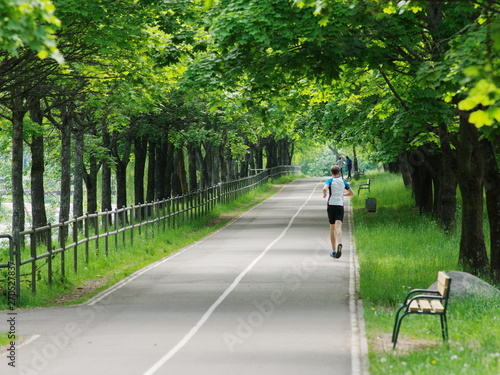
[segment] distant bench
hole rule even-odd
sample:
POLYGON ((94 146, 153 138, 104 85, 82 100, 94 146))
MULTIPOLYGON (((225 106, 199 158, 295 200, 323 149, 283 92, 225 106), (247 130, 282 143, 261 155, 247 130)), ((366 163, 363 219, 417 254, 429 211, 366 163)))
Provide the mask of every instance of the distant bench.
POLYGON ((360 192, 360 190, 364 189, 368 189, 366 190, 370 191, 370 187, 371 179, 367 179, 367 183, 363 184, 361 184, 358 188, 358 196, 360 192))
POLYGON ((415 289, 410 291, 406 296, 402 305, 397 311, 392 336, 393 347, 395 349, 401 324, 404 317, 410 314, 416 314, 435 315, 440 316, 443 341, 448 341, 448 331, 446 315, 449 296, 451 283, 451 279, 444 271, 439 271, 437 281, 437 290, 415 289))

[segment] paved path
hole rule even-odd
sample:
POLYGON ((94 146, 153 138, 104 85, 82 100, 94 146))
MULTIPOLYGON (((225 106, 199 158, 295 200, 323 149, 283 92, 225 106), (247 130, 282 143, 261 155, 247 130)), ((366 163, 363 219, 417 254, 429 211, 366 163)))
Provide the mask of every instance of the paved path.
MULTIPOLYGON (((321 191, 324 179, 300 179, 286 186, 277 194, 242 215, 222 229, 176 254, 140 271, 83 305, 72 307, 16 311, 16 331, 29 340, 15 350, 15 369, 7 365, 10 361, 5 354, 0 358, 0 374, 35 374, 150 375, 154 374, 185 375, 234 375, 259 374, 280 375, 363 374, 364 341, 362 320, 358 320, 358 305, 355 297, 355 258, 350 242, 350 220, 349 209, 344 225, 344 252, 340 259, 331 259, 325 204, 321 191)), ((7 312, 0 312, 4 317, 0 330, 8 319, 7 312)))

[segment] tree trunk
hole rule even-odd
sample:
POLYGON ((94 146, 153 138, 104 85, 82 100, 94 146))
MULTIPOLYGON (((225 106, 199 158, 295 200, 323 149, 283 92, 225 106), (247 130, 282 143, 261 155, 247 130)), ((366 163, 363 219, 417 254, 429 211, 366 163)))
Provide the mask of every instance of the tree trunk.
POLYGON ((184 153, 183 148, 177 148, 174 155, 175 165, 177 176, 178 174, 179 182, 180 194, 184 194, 188 191, 187 184, 186 168, 185 167, 184 153))
POLYGON ((294 149, 294 141, 289 138, 290 137, 286 137, 277 142, 280 146, 279 148, 278 159, 278 165, 291 165, 294 149))
POLYGON ((445 124, 441 123, 438 128, 438 132, 440 137, 440 146, 442 154, 442 176, 443 190, 441 200, 442 207, 440 219, 443 227, 446 231, 453 231, 456 227, 456 210, 457 188, 457 168, 456 170, 457 156, 452 147, 451 137, 445 124))
POLYGON ((166 151, 166 161, 165 159, 166 164, 164 173, 165 185, 165 189, 167 197, 172 197, 170 196, 175 195, 174 190, 172 183, 172 177, 175 172, 174 156, 175 146, 171 142, 165 141, 166 151))
MULTIPOLYGON (((127 206, 127 193, 126 172, 128 163, 126 164, 120 161, 116 166, 116 188, 117 196, 116 201, 117 209, 123 208, 127 206)), ((118 218, 120 223, 124 226, 128 219, 123 219, 122 215, 119 215, 118 218)))
POLYGON ((356 150, 355 146, 353 146, 353 172, 358 171, 359 171, 359 167, 358 162, 356 150))
POLYGON ((12 181, 12 200, 13 204, 12 225, 12 229, 15 236, 25 229, 24 199, 23 176, 23 122, 24 116, 27 112, 24 108, 23 99, 19 97, 13 100, 12 111, 12 169, 11 173, 12 181))
POLYGON ((200 180, 199 184, 200 188, 206 188, 208 185, 208 174, 206 166, 206 162, 204 158, 203 157, 201 147, 197 147, 195 150, 196 156, 196 160, 198 167, 199 165, 200 176, 200 180))
POLYGON ((447 155, 441 151, 433 150, 435 152, 429 152, 435 145, 428 145, 427 148, 421 149, 422 155, 423 165, 431 176, 433 184, 433 207, 432 212, 437 223, 447 232, 454 229, 456 208, 456 181, 454 171, 451 167, 450 163, 446 162, 447 155))
POLYGON ((148 161, 148 168, 147 185, 146 200, 149 202, 153 202, 156 196, 158 199, 158 194, 155 193, 156 181, 156 172, 157 174, 156 166, 157 162, 156 161, 156 142, 149 142, 148 161))
POLYGON ((73 198, 73 216, 80 217, 84 215, 83 208, 84 203, 83 190, 84 168, 84 162, 83 158, 84 154, 84 132, 81 128, 75 132, 75 145, 74 164, 73 187, 74 191, 73 198))
POLYGON ((283 165, 287 165, 288 164, 287 159, 288 161, 288 140, 287 138, 283 138, 276 142, 277 144, 277 160, 276 165, 278 166, 283 165))
POLYGON ((276 142, 274 138, 274 136, 271 136, 266 139, 265 146, 267 161, 266 168, 272 168, 277 166, 277 147, 276 142))
POLYGON ((168 145, 166 140, 162 140, 160 144, 155 147, 154 165, 155 171, 154 175, 155 193, 155 198, 160 200, 165 199, 170 197, 170 186, 167 182, 166 176, 167 162, 167 155, 168 145))
POLYGON ((427 170, 423 165, 419 165, 413 167, 412 179, 414 196, 416 205, 419 209, 420 213, 428 213, 432 212, 433 204, 432 183, 432 179, 430 174, 427 170))
MULTIPOLYGON (((70 115, 67 108, 62 108, 61 125, 61 180, 59 222, 64 222, 69 219, 71 199, 71 140, 72 134, 71 127, 72 127, 70 115)), ((61 231, 60 239, 65 239, 67 234, 65 231, 61 231)))
MULTIPOLYGON (((32 212, 32 228, 38 228, 44 226, 48 223, 45 205, 44 174, 45 169, 44 142, 43 129, 42 127, 43 119, 40 107, 40 100, 35 100, 31 103, 30 112, 31 120, 40 125, 40 131, 33 135, 31 141, 32 166, 31 169, 31 190, 32 212)), ((41 233, 37 234, 37 242, 42 243, 46 237, 41 233)))
POLYGON ((32 211, 32 228, 38 228, 47 225, 47 218, 45 206, 44 174, 44 167, 45 163, 44 156, 44 139, 43 135, 33 135, 31 142, 32 165, 31 168, 31 189, 32 211))
POLYGON ((255 169, 259 169, 259 170, 264 168, 263 159, 263 139, 259 137, 259 140, 251 149, 253 153, 254 166, 252 167, 255 169))
POLYGON ((198 189, 197 178, 197 170, 196 153, 196 149, 197 145, 192 142, 190 142, 187 147, 188 157, 188 175, 189 191, 192 192, 196 191, 198 189))
POLYGON ((134 204, 136 205, 144 203, 144 181, 145 169, 147 154, 147 139, 144 137, 135 137, 134 140, 134 154, 135 158, 134 169, 134 204))
POLYGON ((408 161, 407 154, 408 153, 405 153, 398 156, 400 170, 401 176, 402 174, 403 181, 406 188, 411 188, 412 184, 411 169, 411 167, 408 161))
POLYGON ((500 175, 495 153, 494 145, 486 139, 480 140, 480 154, 482 158, 484 167, 484 183, 486 194, 486 203, 490 232, 490 269, 491 275, 496 282, 500 282, 500 195, 498 190, 500 186, 500 175))
POLYGON ((440 167, 438 171, 438 177, 434 179, 439 182, 439 189, 435 189, 435 216, 438 223, 447 233, 455 229, 456 221, 456 206, 457 184, 454 172, 446 161, 447 156, 443 155, 440 159, 441 163, 440 167))
POLYGON ((205 160, 207 164, 207 168, 209 172, 209 176, 210 186, 217 185, 220 181, 220 174, 221 176, 220 170, 221 168, 220 163, 220 159, 218 156, 220 151, 219 146, 216 146, 211 143, 208 144, 205 160))
POLYGON ((97 202, 97 177, 100 167, 100 166, 94 155, 89 155, 89 171, 87 174, 84 167, 84 181, 86 186, 87 194, 87 213, 93 213, 98 211, 97 202))
POLYGON ((482 162, 479 156, 479 134, 477 128, 469 122, 469 114, 463 111, 459 111, 460 117, 460 144, 457 151, 457 179, 461 193, 462 199, 462 227, 459 256, 459 260, 466 270, 477 275, 487 273, 489 268, 483 231, 483 201, 482 162))
POLYGON ((127 206, 127 174, 126 176, 127 169, 130 159, 131 146, 131 142, 128 138, 124 140, 124 148, 121 157, 118 152, 117 147, 114 148, 114 154, 116 162, 116 173, 117 195, 117 208, 120 209, 127 206))
POLYGON ((218 154, 220 167, 221 179, 222 182, 226 182, 230 180, 229 174, 229 170, 228 151, 225 147, 221 146, 219 146, 219 148, 220 152, 218 154))
MULTIPOLYGON (((101 208, 103 212, 112 210, 112 194, 111 177, 112 175, 110 166, 108 161, 104 160, 102 165, 101 198, 101 208)), ((102 133, 103 145, 108 148, 108 149, 111 154, 111 145, 110 136, 105 124, 103 124, 102 129, 102 133)))
POLYGON ((239 172, 239 177, 242 178, 249 176, 249 171, 251 160, 251 154, 252 153, 248 152, 245 154, 245 158, 243 162, 241 162, 239 172))

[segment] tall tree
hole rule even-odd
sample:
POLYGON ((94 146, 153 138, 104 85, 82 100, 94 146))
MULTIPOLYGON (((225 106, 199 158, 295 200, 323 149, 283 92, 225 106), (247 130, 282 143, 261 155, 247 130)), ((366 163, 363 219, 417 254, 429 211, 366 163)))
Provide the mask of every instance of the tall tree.
MULTIPOLYGON (((428 109, 423 112, 419 103, 431 100, 444 108, 445 87, 432 86, 427 79, 418 80, 418 72, 442 62, 453 38, 468 32, 470 25, 476 24, 482 10, 467 2, 405 2, 385 1, 368 3, 363 1, 346 3, 342 1, 296 1, 298 8, 293 8, 287 1, 257 2, 220 0, 212 5, 213 21, 210 28, 219 55, 213 55, 213 64, 201 63, 198 68, 203 71, 200 79, 222 75, 226 83, 237 83, 243 77, 250 77, 254 91, 277 89, 295 77, 306 77, 325 83, 339 82, 345 67, 367 69, 378 72, 386 89, 393 96, 397 112, 387 115, 384 122, 403 135, 401 139, 411 142, 419 138, 433 140, 445 127, 436 126, 441 123, 449 125, 457 120, 453 115, 454 103, 447 104, 450 109, 434 111, 438 106, 427 105, 428 109), (314 6, 316 18, 311 11, 299 7, 314 6), (419 94, 416 98, 409 95, 408 87, 419 94), (410 126, 403 125, 403 115, 410 126)), ((450 176, 448 167, 456 164, 459 172, 464 167, 457 164, 461 159, 452 160, 453 153, 442 153, 440 141, 449 142, 453 135, 441 135, 437 142, 420 143, 430 154, 419 169, 420 185, 424 189, 418 204, 429 210, 455 204, 448 197, 454 195, 454 178, 450 176), (432 191, 428 183, 433 180, 438 193, 439 204, 434 206, 429 198, 432 191), (439 158, 437 170, 429 161, 439 158), (435 144, 437 153, 431 154, 435 144)), ((481 239, 462 232, 461 262, 475 272, 482 272, 487 265, 482 245, 476 246, 475 240, 481 239)), ((384 144, 379 140, 379 146, 384 146, 386 154, 395 158, 404 148, 395 153, 386 146, 395 147, 394 141, 384 144)), ((480 220, 482 203, 474 199, 474 208, 469 213, 480 220)), ((478 1, 491 13, 491 1, 478 1)), ((459 130, 469 134, 463 116, 459 130)), ((450 220, 449 209, 439 216, 441 220, 450 220)), ((476 176, 477 187, 482 188, 482 176, 476 176)), ((482 230, 482 225, 477 225, 474 230, 482 230)), ((372 110, 381 104, 376 101, 372 110)), ((466 152, 467 145, 461 145, 466 152)))

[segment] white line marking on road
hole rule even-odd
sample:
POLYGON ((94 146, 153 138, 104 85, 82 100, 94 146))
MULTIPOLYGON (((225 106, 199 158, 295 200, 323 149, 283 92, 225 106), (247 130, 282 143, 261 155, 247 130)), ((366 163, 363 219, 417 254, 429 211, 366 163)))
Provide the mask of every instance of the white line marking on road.
MULTIPOLYGON (((95 296, 84 303, 85 304, 91 306, 99 302, 114 292, 118 290, 126 285, 141 275, 174 258, 182 253, 208 239, 230 225, 256 208, 261 205, 265 201, 262 201, 227 223, 217 230, 211 233, 200 240, 193 243, 164 258, 157 261, 137 271, 113 285, 107 289, 101 292, 95 296)), ((283 186, 280 191, 284 189, 285 186, 283 186)))
POLYGON ((317 184, 310 195, 302 206, 301 206, 290 220, 288 224, 278 237, 269 244, 262 252, 259 256, 252 261, 248 267, 237 276, 233 282, 211 306, 201 318, 183 338, 181 341, 168 352, 157 362, 149 369, 143 375, 152 375, 159 369, 181 349, 183 348, 208 320, 215 310, 237 286, 243 278, 266 254, 279 240, 283 238, 293 223, 295 219, 312 197, 316 189, 321 184, 317 184))

